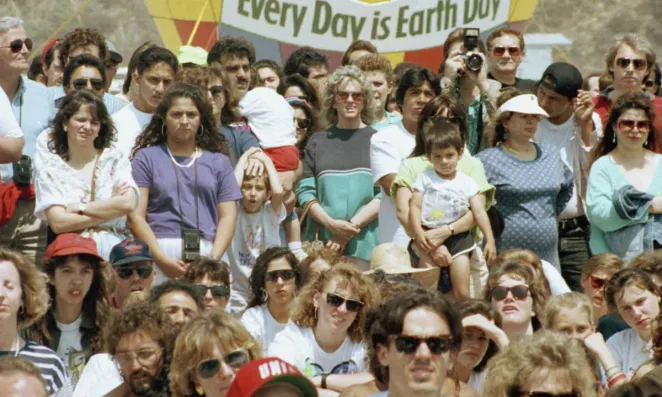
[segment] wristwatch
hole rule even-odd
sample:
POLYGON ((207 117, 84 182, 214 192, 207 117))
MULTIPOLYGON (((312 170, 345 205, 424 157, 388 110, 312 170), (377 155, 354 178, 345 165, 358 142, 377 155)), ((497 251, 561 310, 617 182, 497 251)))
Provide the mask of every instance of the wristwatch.
POLYGON ((79 204, 77 213, 80 215, 85 215, 85 212, 87 205, 86 203, 83 203, 79 204))
POLYGON ((453 236, 455 231, 454 226, 453 228, 452 224, 448 223, 447 225, 451 233, 451 236, 453 236))

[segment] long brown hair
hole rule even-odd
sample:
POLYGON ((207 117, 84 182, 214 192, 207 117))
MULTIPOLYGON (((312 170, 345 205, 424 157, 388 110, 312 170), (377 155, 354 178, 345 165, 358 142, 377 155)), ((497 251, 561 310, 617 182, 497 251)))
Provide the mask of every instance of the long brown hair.
POLYGON ((456 99, 445 94, 442 94, 435 97, 424 106, 418 121, 418 131, 415 137, 416 142, 413 150, 409 157, 412 158, 426 155, 426 151, 424 135, 424 131, 428 131, 424 127, 428 122, 437 117, 446 109, 450 118, 456 122, 465 143, 468 137, 468 126, 465 112, 456 99))

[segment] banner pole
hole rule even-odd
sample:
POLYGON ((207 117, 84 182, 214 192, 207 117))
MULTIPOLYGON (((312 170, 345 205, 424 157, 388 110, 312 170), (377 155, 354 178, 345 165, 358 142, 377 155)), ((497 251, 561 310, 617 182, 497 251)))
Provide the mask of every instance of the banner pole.
POLYGON ((190 46, 199 26, 200 23, 208 4, 209 4, 209 0, 206 0, 203 5, 199 15, 190 35, 189 36, 186 46, 190 46))
POLYGON ((87 0, 72 14, 49 36, 47 40, 43 43, 35 50, 31 53, 30 59, 34 58, 35 54, 40 54, 44 47, 56 37, 75 17, 79 15, 82 11, 92 0, 87 0))

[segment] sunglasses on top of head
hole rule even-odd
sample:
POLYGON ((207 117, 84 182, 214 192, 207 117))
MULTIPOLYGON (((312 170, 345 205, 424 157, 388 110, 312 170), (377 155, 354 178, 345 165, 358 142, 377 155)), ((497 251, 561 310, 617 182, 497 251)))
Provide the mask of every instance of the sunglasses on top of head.
POLYGON ((31 51, 33 47, 33 41, 28 38, 24 40, 19 39, 11 41, 9 45, 7 46, 0 47, 1 48, 10 48, 11 52, 14 53, 20 53, 23 48, 24 44, 28 51, 31 51))
POLYGON ((498 301, 504 300, 507 296, 510 291, 514 298, 520 300, 525 300, 529 293, 529 287, 525 285, 517 285, 513 287, 498 286, 492 289, 491 294, 494 299, 498 301))
MULTIPOLYGON (((197 367, 199 375, 202 379, 207 379, 212 377, 217 374, 221 367, 221 360, 214 358, 200 362, 197 367)), ((236 371, 249 362, 250 358, 247 352, 243 350, 237 350, 224 356, 223 361, 229 365, 232 369, 236 371)))
POLYGON ((326 302, 331 306, 337 308, 341 306, 344 302, 348 311, 353 312, 359 312, 364 305, 364 303, 359 301, 354 300, 346 299, 336 294, 331 293, 327 293, 326 302))

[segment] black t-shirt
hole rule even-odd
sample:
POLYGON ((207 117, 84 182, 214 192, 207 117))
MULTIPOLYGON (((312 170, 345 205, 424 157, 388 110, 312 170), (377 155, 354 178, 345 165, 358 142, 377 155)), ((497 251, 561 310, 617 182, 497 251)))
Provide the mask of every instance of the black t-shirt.
POLYGON ((506 84, 497 80, 490 72, 487 78, 500 82, 502 86, 500 90, 503 90, 508 87, 514 87, 520 91, 524 93, 535 93, 537 84, 536 80, 524 79, 516 78, 515 84, 506 84))

